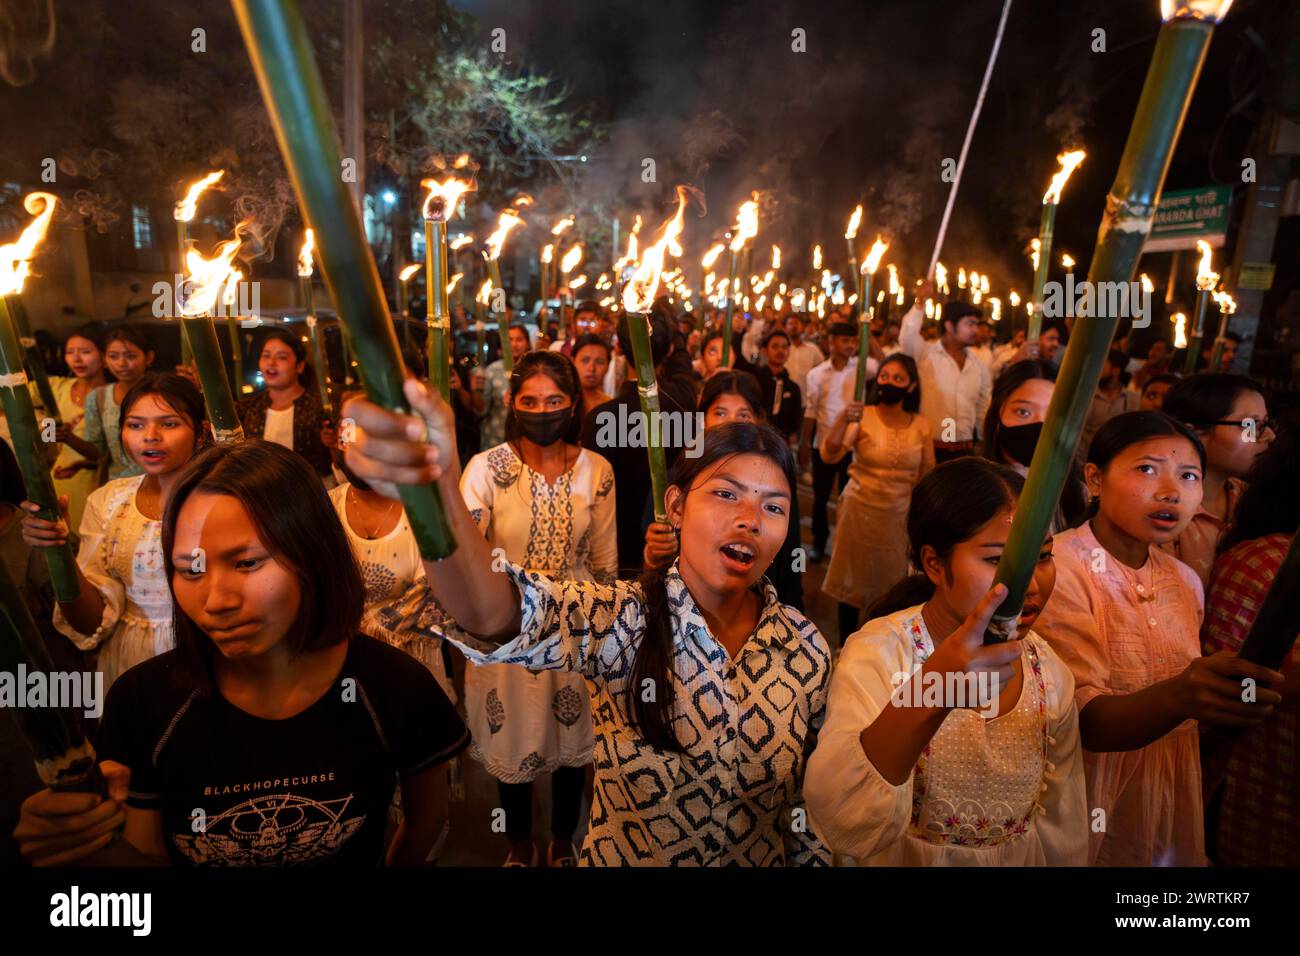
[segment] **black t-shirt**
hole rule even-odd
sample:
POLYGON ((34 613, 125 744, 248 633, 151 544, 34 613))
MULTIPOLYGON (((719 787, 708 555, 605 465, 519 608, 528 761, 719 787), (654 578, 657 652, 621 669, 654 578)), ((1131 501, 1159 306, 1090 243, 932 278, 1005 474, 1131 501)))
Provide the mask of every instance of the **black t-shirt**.
POLYGON ((164 842, 173 864, 184 866, 294 866, 322 864, 364 866, 382 865, 387 814, 399 774, 416 773, 447 761, 468 746, 469 731, 429 671, 402 652, 370 637, 352 638, 337 685, 304 711, 283 721, 258 718, 233 706, 218 693, 203 695, 184 682, 174 650, 129 669, 110 689, 96 746, 101 759, 113 759, 131 767, 129 806, 161 811, 164 842))

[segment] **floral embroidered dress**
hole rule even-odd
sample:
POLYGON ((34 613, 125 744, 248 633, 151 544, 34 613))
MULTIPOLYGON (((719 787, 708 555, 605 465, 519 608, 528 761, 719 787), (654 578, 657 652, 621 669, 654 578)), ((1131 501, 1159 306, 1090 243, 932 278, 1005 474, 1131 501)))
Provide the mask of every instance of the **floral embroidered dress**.
MULTIPOLYGON (((473 457, 465 468, 460 487, 467 506, 494 549, 500 549, 505 559, 558 580, 612 581, 617 563, 614 475, 607 460, 591 451, 580 450, 572 468, 551 483, 527 466, 507 442, 473 457)), ((582 675, 548 670, 536 673, 511 664, 470 665, 465 672, 466 716, 474 739, 470 752, 494 777, 507 783, 525 783, 560 766, 579 767, 592 763, 593 732, 587 687, 582 675)))
POLYGON ((91 391, 85 400, 83 438, 100 449, 101 455, 108 455, 108 478, 112 480, 143 475, 143 470, 127 453, 121 442, 120 425, 120 406, 115 397, 115 383, 110 383, 91 391))
POLYGON ((849 639, 840 654, 830 688, 826 722, 808 766, 804 790, 813 829, 833 851, 869 866, 969 865, 974 866, 1084 865, 1087 861, 1088 819, 1073 678, 1063 661, 1032 630, 1022 642, 1023 690, 1014 708, 987 721, 977 709, 952 709, 924 750, 910 778, 894 786, 879 773, 861 748, 860 733, 876 720, 903 679, 919 670, 935 649, 918 606, 870 621, 849 639))
MULTIPOLYGON (((1056 585, 1035 627, 1069 666, 1075 680, 1075 698, 1081 712, 1099 695, 1132 693, 1179 675, 1201 652, 1198 635, 1203 617, 1203 593, 1196 571, 1153 546, 1143 568, 1132 569, 1104 550, 1087 523, 1055 536, 1056 585)), ((1090 864, 1112 866, 1205 865, 1201 776, 1197 723, 1189 719, 1146 747, 1126 752, 1084 752, 1089 808, 1105 811, 1105 827, 1091 835, 1090 864)))
POLYGON ((81 542, 77 561, 89 583, 99 591, 105 604, 101 623, 91 634, 83 634, 71 626, 57 605, 54 612, 54 626, 82 650, 98 650, 97 669, 103 672, 106 690, 128 668, 170 650, 174 645, 173 604, 166 577, 161 545, 161 522, 144 516, 135 505, 135 497, 144 476, 113 480, 90 494, 79 530, 81 542))
POLYGON ((595 727, 595 786, 588 832, 581 851, 581 865, 719 866, 828 865, 831 856, 806 826, 801 785, 803 769, 823 718, 830 667, 829 649, 814 625, 796 611, 779 603, 771 583, 760 583, 763 605, 757 628, 734 659, 712 635, 674 563, 665 580, 672 632, 672 726, 686 753, 663 752, 647 742, 630 722, 628 693, 635 656, 646 627, 643 597, 635 582, 561 582, 507 563, 503 565, 521 592, 521 634, 499 647, 490 647, 455 629, 447 633, 473 660, 513 662, 535 670, 565 671, 586 677, 595 727))

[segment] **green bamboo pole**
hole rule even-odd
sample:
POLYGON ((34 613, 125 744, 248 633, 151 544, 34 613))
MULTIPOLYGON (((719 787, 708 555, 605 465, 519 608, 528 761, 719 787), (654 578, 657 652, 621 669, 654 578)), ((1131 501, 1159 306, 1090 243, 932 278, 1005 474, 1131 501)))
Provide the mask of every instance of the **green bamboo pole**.
POLYGON ((664 498, 667 485, 665 456, 662 442, 659 394, 649 337, 649 317, 642 312, 626 316, 637 377, 637 389, 641 410, 646 421, 647 437, 647 450, 649 458, 653 509, 656 522, 667 523, 667 514, 664 498))
POLYGON ((226 323, 231 352, 234 380, 232 384, 232 391, 236 403, 242 390, 244 373, 240 323, 239 314, 227 314, 226 323))
POLYGON ((182 320, 190 346, 192 358, 196 366, 208 415, 216 442, 222 444, 242 441, 244 437, 242 426, 237 414, 212 315, 206 313, 195 316, 185 316, 182 320))
MULTIPOLYGON (((1088 278, 1090 283, 1131 281, 1154 218, 1167 169, 1213 33, 1215 22, 1179 15, 1162 25, 1114 184, 1109 193, 1088 278)), ((1074 456, 1080 433, 1120 318, 1102 315, 1079 319, 1069 341, 1010 533, 994 578, 1009 590, 990 624, 985 640, 991 643, 1013 638, 1028 587, 1074 456)), ((1049 257, 1040 249, 1040 264, 1049 257)))
MULTIPOLYGON (((46 460, 18 341, 5 297, 0 297, 0 402, 3 406, 10 430, 12 441, 28 499, 39 506, 38 517, 51 521, 58 521, 63 517, 46 460)), ((39 549, 45 553, 55 594, 60 602, 74 602, 81 592, 74 558, 70 545, 39 549)))
POLYGON ((21 346, 24 352, 27 373, 35 383, 44 408, 45 415, 57 423, 62 422, 56 398, 51 387, 44 361, 31 330, 25 308, 18 293, 4 297, 21 346))
POLYGON ((867 374, 867 362, 870 351, 870 332, 871 312, 868 304, 872 294, 874 274, 860 275, 859 284, 859 344, 855 380, 854 396, 856 402, 864 402, 866 396, 867 374))
MULTIPOLYGON (((1189 344, 1184 356, 1183 375, 1187 376, 1195 373, 1202 348, 1207 311, 1211 295, 1211 291, 1201 289, 1197 293, 1194 324, 1189 339, 1189 344)), ((1213 365, 1210 370, 1215 371, 1213 365)))
MULTIPOLYGON (((344 169, 328 101, 297 3, 292 0, 231 0, 300 205, 316 233, 319 259, 336 309, 359 357, 362 383, 370 400, 392 410, 409 411, 402 392, 404 368, 380 278, 363 230, 360 215, 340 172, 344 169)), ((401 499, 424 558, 438 561, 454 552, 456 544, 446 519, 437 485, 400 486, 401 499)))
POLYGON ((435 218, 425 218, 426 244, 426 280, 427 350, 430 380, 435 383, 445 402, 450 400, 450 324, 447 288, 448 278, 448 262, 446 222, 435 218))
POLYGON ((734 306, 736 299, 736 293, 738 254, 737 250, 731 250, 729 278, 723 330, 721 367, 725 369, 729 366, 732 338, 732 325, 734 306))
MULTIPOLYGON (((16 706, 11 712, 33 752, 38 775, 47 787, 61 791, 98 789, 99 779, 95 750, 84 734, 81 712, 66 706, 47 706, 16 706)), ((4 563, 0 561, 0 671, 13 675, 24 690, 31 675, 44 674, 47 688, 55 669, 36 624, 19 588, 11 577, 4 563)), ((93 702, 84 701, 85 708, 93 702)))
MULTIPOLYGON (((510 347, 508 323, 500 313, 496 313, 501 351, 501 358, 506 374, 509 375, 513 369, 513 355, 510 347)), ((502 289, 498 261, 494 259, 488 259, 487 263, 493 291, 502 289)))
POLYGON ((324 413, 330 417, 332 421, 337 421, 330 390, 331 380, 320 328, 314 306, 314 296, 312 284, 312 276, 299 274, 299 281, 306 313, 305 319, 318 391, 324 413))

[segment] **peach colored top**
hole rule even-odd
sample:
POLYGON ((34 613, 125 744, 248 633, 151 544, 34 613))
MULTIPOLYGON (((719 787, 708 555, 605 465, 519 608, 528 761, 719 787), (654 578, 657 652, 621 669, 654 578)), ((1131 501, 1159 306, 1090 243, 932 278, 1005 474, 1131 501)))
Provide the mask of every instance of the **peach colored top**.
MULTIPOLYGON (((1054 549, 1057 574, 1055 589, 1034 627, 1071 668, 1076 684, 1075 698, 1081 716, 1092 699, 1104 694, 1130 694, 1180 674, 1200 653, 1199 632, 1204 613, 1203 588, 1197 575, 1186 565, 1153 547, 1143 568, 1131 569, 1104 550, 1087 523, 1056 536, 1054 549)), ((1083 752, 1092 830, 1089 857, 1091 865, 1205 865, 1200 767, 1197 724, 1189 719, 1152 744, 1135 751, 1103 753, 1083 752)))

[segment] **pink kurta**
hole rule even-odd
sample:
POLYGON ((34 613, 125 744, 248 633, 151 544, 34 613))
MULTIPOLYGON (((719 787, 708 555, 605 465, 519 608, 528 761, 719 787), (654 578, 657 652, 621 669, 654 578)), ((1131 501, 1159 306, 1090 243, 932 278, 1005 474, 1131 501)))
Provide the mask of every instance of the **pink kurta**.
MULTIPOLYGON (((1054 549, 1057 574, 1055 590, 1034 627, 1069 665, 1076 683, 1076 700, 1081 716, 1092 699, 1104 694, 1127 695, 1180 674, 1200 654, 1199 637, 1204 605, 1202 584, 1191 568, 1153 547, 1143 568, 1133 570, 1105 551, 1088 524, 1056 535, 1054 549)), ((1159 740, 1136 751, 1083 754, 1093 829, 1089 857, 1093 865, 1205 865, 1198 733, 1195 720, 1186 720, 1159 740)))

